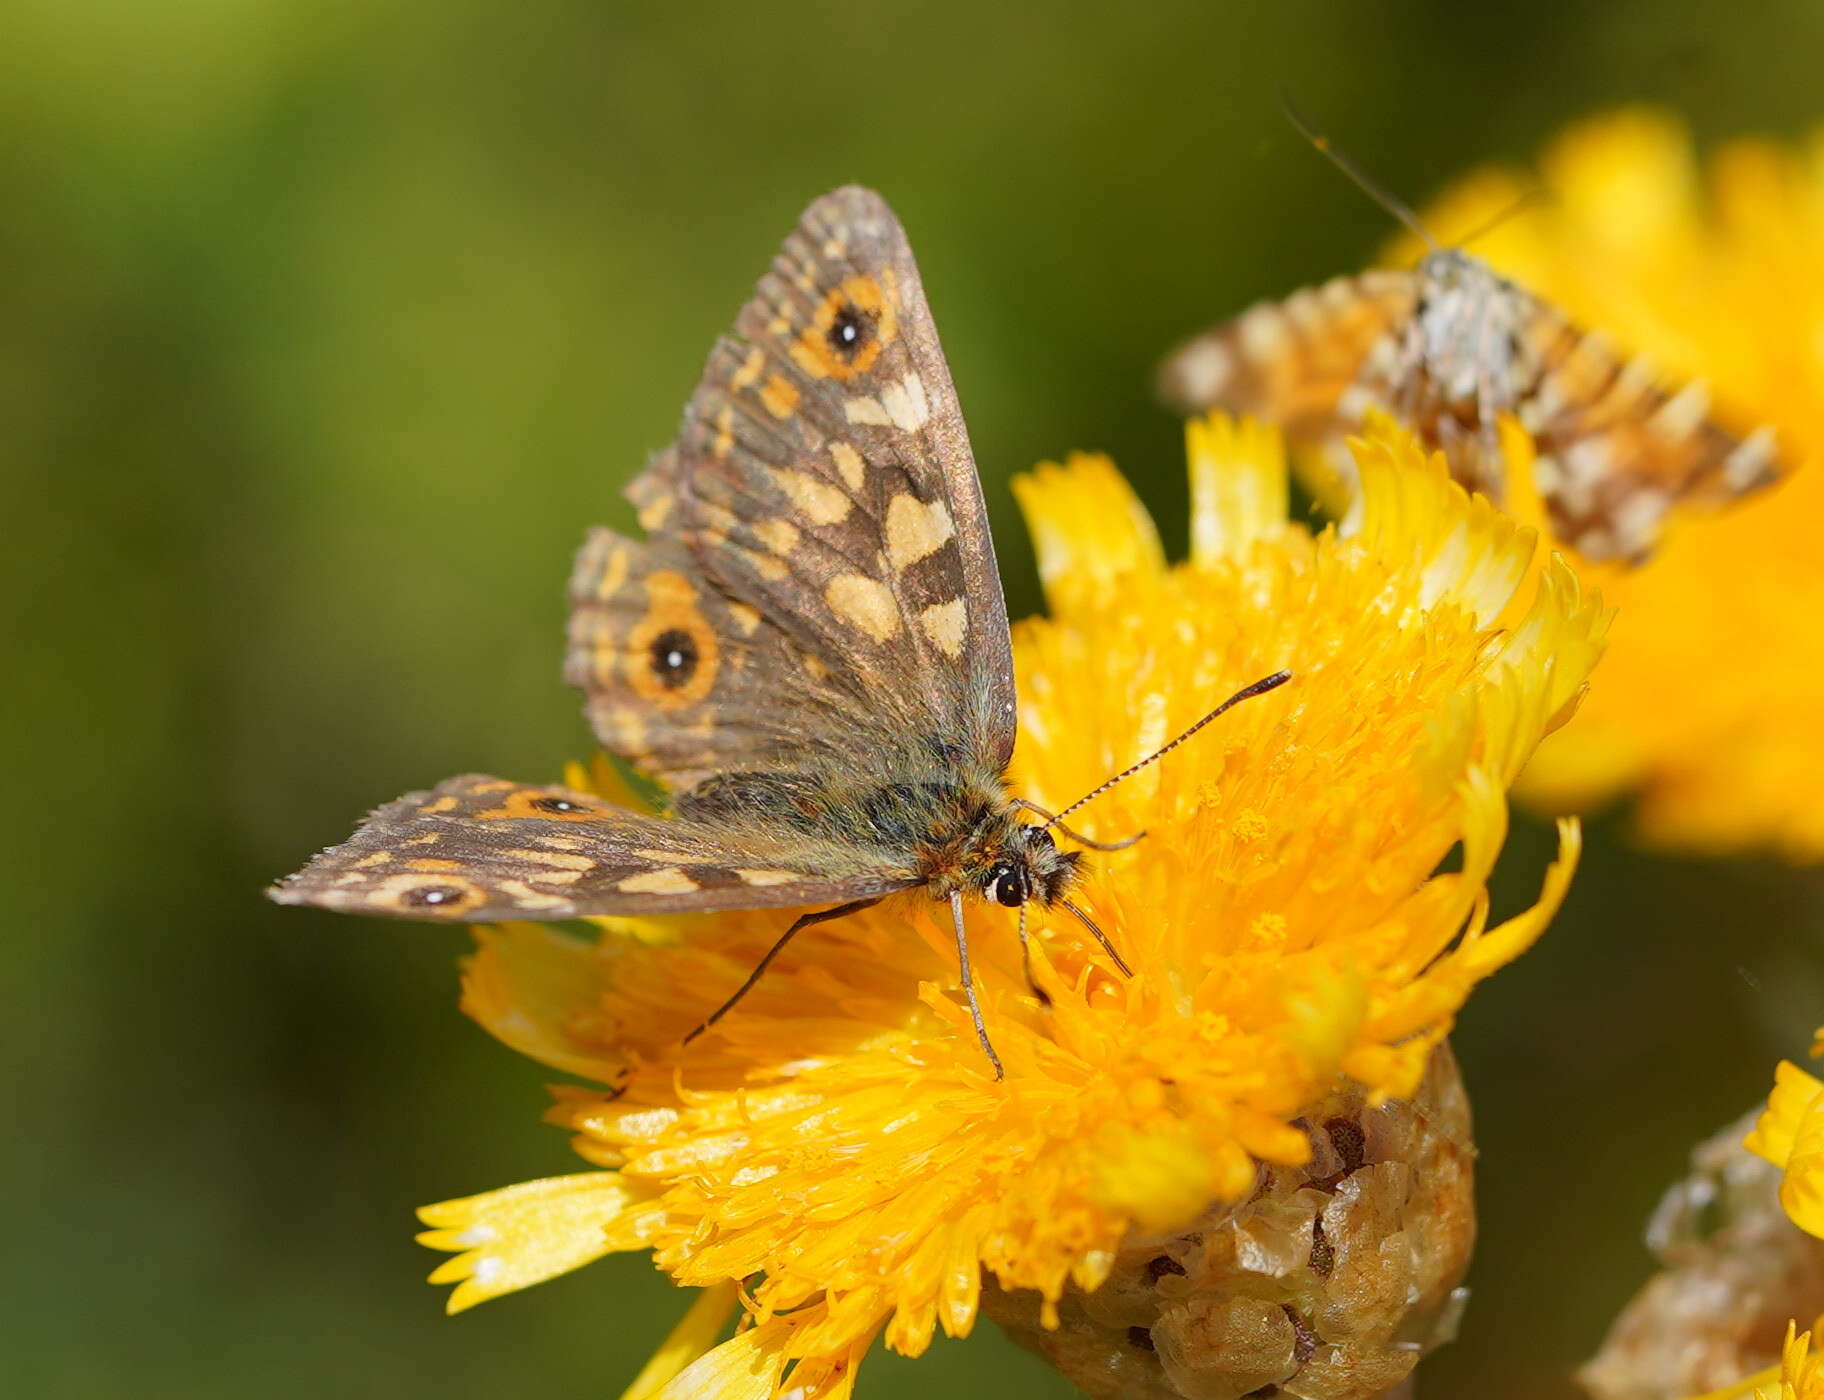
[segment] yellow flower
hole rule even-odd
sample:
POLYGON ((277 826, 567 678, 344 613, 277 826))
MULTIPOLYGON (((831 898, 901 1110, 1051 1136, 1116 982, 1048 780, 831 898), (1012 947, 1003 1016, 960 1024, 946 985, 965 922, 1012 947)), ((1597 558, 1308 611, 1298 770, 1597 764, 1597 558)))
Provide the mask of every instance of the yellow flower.
POLYGON ((1576 861, 1577 828, 1567 822, 1537 905, 1489 928, 1485 883, 1506 835, 1505 790, 1543 734, 1570 715, 1600 649, 1606 617, 1561 563, 1537 564, 1534 536, 1460 490, 1402 434, 1381 424, 1360 448, 1366 512, 1351 538, 1288 522, 1285 454, 1267 431, 1215 421, 1192 424, 1192 559, 1168 568, 1150 522, 1111 464, 1092 457, 1041 468, 1016 488, 1033 529, 1053 616, 1015 629, 1021 733, 1012 790, 1057 809, 1144 754, 1245 681, 1288 667, 1293 683, 1250 704, 1084 810, 1083 827, 1103 840, 1148 832, 1131 850, 1094 858, 1079 897, 1136 971, 1123 980, 1075 924, 1038 912, 1036 970, 1051 1006, 1039 1006, 1022 979, 1012 910, 971 908, 982 1003, 1007 1076, 993 1079, 960 1001, 950 935, 929 899, 910 895, 796 939, 738 1009, 687 1048, 679 1040, 747 974, 784 926, 778 911, 675 920, 670 941, 619 922, 594 946, 538 925, 483 930, 467 971, 465 1008, 500 1039, 547 1065, 625 1090, 560 1087, 551 1115, 597 1170, 428 1208, 429 1245, 463 1251, 433 1277, 461 1280, 450 1306, 464 1307, 613 1250, 647 1249, 678 1283, 713 1290, 634 1389, 642 1396, 843 1396, 875 1335, 908 1355, 973 1326, 985 1269, 1005 1288, 1036 1291, 1050 1326, 1066 1287, 1095 1288, 1130 1228, 1164 1230, 1254 1189, 1260 1164, 1303 1165, 1311 1139, 1291 1121, 1349 1079, 1378 1099, 1410 1096, 1474 984, 1525 949, 1555 913, 1576 861), (709 1347, 737 1284, 746 1326, 709 1347))
MULTIPOLYGON (((1499 170, 1472 175, 1423 214, 1441 240, 1465 235, 1542 183, 1548 197, 1475 240, 1473 252, 1627 348, 1646 351, 1668 374, 1707 381, 1721 421, 1743 430, 1770 423, 1788 460, 1810 464, 1824 445, 1824 134, 1801 146, 1744 140, 1724 147, 1701 169, 1685 132, 1669 117, 1632 109, 1574 126, 1545 151, 1537 179, 1499 170)), ((1544 746, 1522 784, 1523 796, 1549 811, 1582 808, 1633 791, 1640 830, 1652 842, 1699 851, 1772 850, 1799 862, 1824 859, 1824 729, 1816 720, 1824 694, 1824 555, 1815 536, 1824 512, 1824 471, 1803 464, 1789 481, 1718 516, 1675 521, 1672 537, 1646 567, 1628 576, 1584 574, 1619 610, 1603 675, 1576 725, 1544 746)), ((1409 239, 1393 255, 1407 263, 1421 251, 1409 239)))
POLYGON ((1824 1083, 1791 1062, 1782 1062, 1776 1069, 1775 1085, 1766 1108, 1743 1146, 1785 1172, 1779 1199, 1790 1218, 1806 1232, 1824 1239, 1824 1083))
POLYGON ((1780 1363, 1721 1390, 1711 1392, 1694 1400, 1824 1400, 1824 1353, 1812 1354, 1810 1348, 1813 1334, 1823 1319, 1810 1330, 1798 1334, 1795 1324, 1789 1324, 1780 1363))
MULTIPOLYGON (((1765 1110, 1742 1145, 1784 1172, 1780 1193, 1781 1204, 1793 1222, 1812 1235, 1824 1238, 1824 1084, 1792 1063, 1783 1061, 1776 1069, 1775 1085, 1765 1110)), ((1824 1352, 1811 1353, 1812 1337, 1824 1323, 1821 1317, 1808 1332, 1798 1333, 1795 1322, 1789 1322, 1780 1363, 1696 1400, 1824 1400, 1824 1352)))

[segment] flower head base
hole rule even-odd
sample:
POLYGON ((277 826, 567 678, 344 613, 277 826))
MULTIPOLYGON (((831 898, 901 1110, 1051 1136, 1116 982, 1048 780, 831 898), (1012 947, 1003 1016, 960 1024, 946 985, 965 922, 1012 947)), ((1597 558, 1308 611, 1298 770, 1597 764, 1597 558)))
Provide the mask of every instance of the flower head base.
POLYGON ((1060 1326, 1047 1329, 1038 1295, 986 1287, 982 1308, 1020 1344, 1042 1355, 1093 1400, 1173 1400, 1180 1396, 1246 1396, 1274 1386, 1300 1396, 1381 1395, 1404 1381, 1421 1355, 1452 1337, 1468 1291, 1457 1286, 1475 1234, 1468 1101, 1448 1046, 1444 1045, 1415 1097, 1369 1108, 1359 1087, 1345 1087, 1306 1111, 1311 1157, 1302 1167, 1270 1167, 1245 1201, 1217 1203, 1160 1234, 1137 1228, 1122 1241, 1108 1278, 1095 1292, 1068 1291, 1060 1306, 1060 1326))
MULTIPOLYGON (((1676 521, 1664 546, 1644 568, 1629 574, 1582 570, 1620 610, 1602 680, 1576 726, 1543 747, 1522 789, 1545 810, 1562 811, 1633 791, 1639 828, 1653 842, 1702 851, 1766 848, 1803 862, 1824 858, 1824 727, 1815 723, 1824 684, 1824 558, 1816 548, 1816 522, 1824 513, 1824 322, 1824 137, 1798 149, 1757 140, 1728 145, 1701 171, 1687 136, 1669 117, 1626 110, 1573 127, 1545 152, 1538 182, 1501 170, 1472 175, 1425 212, 1427 224, 1445 240, 1475 230, 1542 182, 1551 197, 1475 239, 1475 254, 1630 350, 1645 351, 1669 375, 1707 383, 1719 420, 1744 430, 1769 422, 1786 456, 1802 464, 1791 479, 1717 516, 1676 521)), ((1392 254, 1404 263, 1419 251, 1409 239, 1392 254)))
MULTIPOLYGON (((1305 1167, 1313 1145, 1299 1115, 1353 1084, 1366 1106, 1412 1096, 1472 986, 1535 939, 1563 897, 1578 845, 1571 825, 1536 907, 1489 928, 1484 884, 1505 836, 1504 791, 1543 734, 1570 714, 1599 650, 1606 617, 1561 565, 1538 566, 1533 535, 1457 489, 1406 437, 1380 426, 1360 448, 1365 507, 1359 534, 1311 533, 1285 519, 1286 465, 1277 440, 1256 428, 1193 424, 1193 558, 1168 569, 1151 525, 1109 463, 1088 457, 1040 470, 1020 486, 1054 616, 1015 629, 1021 732, 1012 789, 1055 810, 1154 748, 1244 681, 1287 667, 1295 682, 1247 706, 1083 811, 1088 835, 1147 839, 1089 864, 1079 897, 1135 970, 1124 980, 1074 922, 1038 915, 1035 973, 1049 1006, 1026 989, 1010 910, 970 909, 981 999, 1007 1076, 993 1079, 961 1006, 949 936, 930 900, 910 895, 798 938, 737 1010, 685 1049, 679 1040, 748 973, 784 926, 776 912, 681 920, 671 941, 628 939, 621 923, 594 948, 533 925, 485 930, 467 975, 465 1008, 501 1039, 545 1063, 623 1090, 560 1088, 552 1115, 598 1171, 431 1208, 435 1246, 468 1250, 441 1270, 461 1307, 613 1249, 648 1249, 679 1283, 716 1288, 743 1280, 747 1329, 679 1374, 672 1395, 712 1378, 724 1396, 843 1395, 875 1334, 907 1354, 973 1326, 986 1270, 1000 1289, 1035 1294, 1040 1327, 1057 1326, 1060 1299, 1104 1283, 1131 1231, 1168 1231, 1255 1190, 1265 1171, 1305 1167), (589 1242, 554 1246, 541 1230, 589 1242)), ((1319 1327, 1312 1347, 1348 1345, 1319 1327)))

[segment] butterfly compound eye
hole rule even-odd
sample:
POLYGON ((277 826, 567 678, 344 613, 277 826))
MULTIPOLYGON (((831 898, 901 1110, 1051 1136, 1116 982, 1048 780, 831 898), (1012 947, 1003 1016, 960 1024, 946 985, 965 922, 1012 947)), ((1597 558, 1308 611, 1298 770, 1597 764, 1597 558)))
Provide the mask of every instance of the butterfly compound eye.
POLYGON ((990 873, 988 892, 993 899, 1005 906, 1013 907, 1025 903, 1029 890, 1023 872, 1015 866, 1003 863, 993 868, 990 873))
POLYGON ((700 659, 697 643, 690 633, 680 628, 669 628, 653 639, 649 648, 649 659, 654 675, 666 689, 679 689, 686 685, 696 672, 700 659))

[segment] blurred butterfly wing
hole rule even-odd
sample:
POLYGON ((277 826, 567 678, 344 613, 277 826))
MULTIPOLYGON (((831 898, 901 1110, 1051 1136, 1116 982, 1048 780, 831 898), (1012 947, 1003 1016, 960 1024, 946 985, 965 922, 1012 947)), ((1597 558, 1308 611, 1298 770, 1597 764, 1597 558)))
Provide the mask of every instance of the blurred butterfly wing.
POLYGON ((1319 287, 1303 289, 1282 302, 1264 302, 1183 344, 1164 359, 1158 375, 1159 394, 1168 405, 1187 414, 1221 410, 1279 425, 1295 447, 1328 445, 1343 431, 1359 426, 1361 413, 1346 397, 1365 373, 1372 378, 1383 361, 1390 369, 1400 353, 1399 329, 1411 318, 1417 303, 1417 278, 1411 271, 1378 270, 1333 279, 1319 287))
MULTIPOLYGON (((1005 764, 1015 737, 1010 640, 987 518, 965 428, 914 261, 898 222, 877 194, 849 187, 821 198, 808 209, 727 337, 718 343, 685 413, 680 439, 628 491, 651 538, 644 547, 600 535, 586 547, 573 584, 570 677, 583 686, 602 743, 681 787, 712 769, 793 767, 856 758, 1005 764), (680 577, 718 646, 714 674, 658 702, 671 654, 648 647, 661 609, 648 580, 665 571, 680 577)), ((663 580, 673 600, 686 595, 674 579, 663 580)))
POLYGON ((460 922, 518 919, 546 920, 603 915, 644 915, 842 903, 910 887, 910 874, 870 848, 747 831, 732 832, 700 824, 638 815, 562 787, 528 787, 481 774, 449 779, 431 791, 409 794, 377 810, 347 842, 324 852, 268 892, 279 903, 312 905, 348 913, 460 922))
POLYGON ((1742 438, 1712 422, 1706 387, 1696 381, 1671 391, 1643 358, 1623 358, 1602 336, 1582 330, 1555 308, 1515 288, 1514 295, 1525 298, 1525 313, 1519 320, 1519 362, 1528 386, 1517 399, 1515 413, 1536 441, 1536 483, 1558 537, 1592 559, 1643 559, 1657 543, 1667 514, 1674 506, 1716 507, 1775 481, 1779 472, 1770 428, 1742 438))

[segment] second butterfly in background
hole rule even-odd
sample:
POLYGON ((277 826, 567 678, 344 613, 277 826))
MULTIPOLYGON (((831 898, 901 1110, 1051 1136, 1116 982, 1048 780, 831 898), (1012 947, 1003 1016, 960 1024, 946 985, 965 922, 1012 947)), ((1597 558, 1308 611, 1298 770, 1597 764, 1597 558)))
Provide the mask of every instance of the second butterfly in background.
POLYGON ((1455 478, 1501 504, 1510 496, 1499 440, 1500 420, 1511 414, 1535 444, 1534 484, 1556 538, 1592 561, 1641 562, 1653 552, 1674 506, 1719 506, 1776 480, 1781 473, 1770 428, 1742 436, 1711 421, 1709 395, 1703 383, 1668 384, 1642 355, 1627 356, 1599 330, 1587 329, 1464 250, 1440 244, 1408 208, 1382 191, 1318 135, 1305 130, 1312 143, 1426 242, 1429 252, 1415 267, 1342 276, 1278 302, 1262 302, 1176 348, 1161 365, 1159 390, 1166 402, 1185 414, 1221 409, 1278 424, 1296 449, 1321 452, 1327 469, 1348 486, 1354 473, 1344 442, 1374 410, 1389 413, 1446 454, 1455 478))

